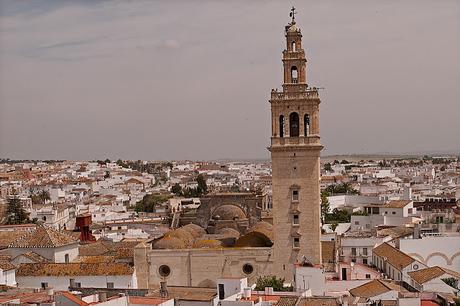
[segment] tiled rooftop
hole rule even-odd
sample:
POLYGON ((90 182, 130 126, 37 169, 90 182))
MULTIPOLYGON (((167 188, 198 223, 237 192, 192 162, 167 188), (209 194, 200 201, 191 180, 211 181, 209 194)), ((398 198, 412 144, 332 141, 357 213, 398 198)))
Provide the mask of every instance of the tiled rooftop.
POLYGON ((16 272, 16 277, 35 276, 104 276, 109 275, 113 276, 116 275, 132 275, 134 271, 134 268, 124 263, 43 263, 37 264, 21 264, 16 272))
POLYGON ((78 240, 77 240, 63 232, 58 231, 50 227, 44 226, 37 226, 37 228, 24 234, 15 241, 10 244, 9 247, 16 248, 52 248, 78 243, 78 240))
POLYGON ((380 257, 385 258, 387 262, 395 268, 400 270, 409 265, 416 260, 412 258, 412 257, 386 243, 382 243, 382 244, 373 249, 373 254, 380 257))

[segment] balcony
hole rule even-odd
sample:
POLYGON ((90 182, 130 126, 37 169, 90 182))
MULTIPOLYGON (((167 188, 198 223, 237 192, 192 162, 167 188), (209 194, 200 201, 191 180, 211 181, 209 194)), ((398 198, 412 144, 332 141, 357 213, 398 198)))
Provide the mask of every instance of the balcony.
POLYGON ((271 100, 291 100, 312 99, 319 99, 318 89, 316 88, 310 88, 305 91, 295 92, 279 92, 276 90, 272 90, 271 95, 271 100))
POLYGON ((306 145, 320 145, 320 139, 319 135, 312 135, 305 137, 306 136, 294 137, 272 137, 271 140, 271 145, 272 147, 277 146, 286 146, 293 145, 297 146, 302 145, 308 146, 306 145))

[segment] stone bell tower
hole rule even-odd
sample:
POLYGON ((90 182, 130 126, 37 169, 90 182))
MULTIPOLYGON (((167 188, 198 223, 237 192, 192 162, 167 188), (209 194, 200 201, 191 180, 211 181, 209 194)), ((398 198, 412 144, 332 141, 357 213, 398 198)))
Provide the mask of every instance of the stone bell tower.
POLYGON ((272 120, 272 132, 270 149, 272 166, 274 252, 274 272, 277 276, 285 278, 287 282, 292 282, 294 275, 294 267, 295 263, 308 262, 315 264, 321 264, 320 228, 320 153, 323 147, 320 143, 319 126, 319 108, 320 100, 317 88, 308 87, 306 75, 307 62, 302 44, 302 34, 295 21, 295 9, 291 8, 291 21, 285 28, 286 48, 283 52, 284 82, 282 86, 282 91, 272 90, 270 99, 272 120))

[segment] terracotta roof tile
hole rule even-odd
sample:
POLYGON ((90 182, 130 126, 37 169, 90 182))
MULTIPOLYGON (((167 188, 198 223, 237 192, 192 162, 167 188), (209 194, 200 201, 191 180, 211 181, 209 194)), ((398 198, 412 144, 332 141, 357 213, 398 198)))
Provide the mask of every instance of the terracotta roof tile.
POLYGON ((398 291, 405 291, 401 287, 391 282, 382 280, 375 279, 369 282, 354 288, 349 291, 352 296, 357 297, 369 298, 385 293, 393 290, 398 291))
POLYGON ((315 306, 319 305, 326 306, 339 306, 340 304, 335 297, 308 297, 306 298, 302 298, 302 299, 299 304, 299 306, 315 306))
POLYGON ((397 269, 401 270, 415 261, 412 257, 386 243, 382 243, 382 244, 373 249, 373 254, 386 259, 388 263, 397 269))
POLYGON ((32 251, 31 251, 24 253, 17 256, 15 257, 23 256, 36 263, 46 262, 50 262, 48 259, 32 251))
POLYGON ((280 297, 279 301, 276 304, 276 306, 295 306, 299 298, 300 297, 280 297))
POLYGON ((449 270, 438 266, 434 266, 416 271, 408 272, 408 275, 415 281, 419 284, 423 284, 431 280, 441 276, 445 274, 448 274, 455 278, 460 279, 460 274, 454 271, 449 270))
POLYGON ((44 226, 37 226, 37 228, 33 230, 28 232, 15 241, 10 244, 9 247, 14 248, 51 248, 63 246, 71 244, 78 243, 78 240, 71 237, 63 232, 58 231, 50 227, 44 226))

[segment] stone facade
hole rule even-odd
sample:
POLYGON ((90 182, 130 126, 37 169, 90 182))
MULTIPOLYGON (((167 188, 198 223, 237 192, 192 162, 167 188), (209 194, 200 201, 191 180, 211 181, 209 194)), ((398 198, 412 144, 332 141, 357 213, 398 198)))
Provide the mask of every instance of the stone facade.
POLYGON ((283 52, 284 78, 283 91, 272 90, 271 96, 272 130, 271 145, 269 149, 271 153, 272 167, 274 250, 274 273, 292 282, 294 274, 294 264, 306 259, 313 264, 321 264, 320 227, 320 153, 323 147, 320 143, 319 128, 319 109, 320 99, 316 88, 311 88, 307 85, 305 52, 301 42, 302 35, 293 18, 285 29, 286 48, 283 52))
POLYGON ((246 248, 187 249, 177 250, 150 250, 151 244, 139 244, 135 250, 135 258, 138 281, 139 288, 154 288, 159 286, 160 281, 166 280, 169 285, 180 286, 216 287, 216 281, 219 278, 236 277, 248 277, 249 283, 254 283, 259 275, 271 275, 273 262, 272 249, 268 247, 246 248))

